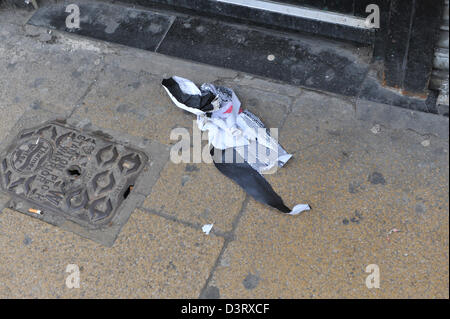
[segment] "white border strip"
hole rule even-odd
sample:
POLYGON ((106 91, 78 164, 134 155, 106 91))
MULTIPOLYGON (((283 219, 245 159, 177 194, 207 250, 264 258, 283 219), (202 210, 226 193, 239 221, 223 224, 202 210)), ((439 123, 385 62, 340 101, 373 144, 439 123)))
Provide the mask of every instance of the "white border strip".
POLYGON ((365 23, 365 19, 338 13, 328 12, 321 10, 291 5, 282 4, 270 1, 260 0, 215 0, 218 2, 231 4, 278 13, 284 14, 292 16, 314 20, 358 28, 365 29, 369 29, 365 23))

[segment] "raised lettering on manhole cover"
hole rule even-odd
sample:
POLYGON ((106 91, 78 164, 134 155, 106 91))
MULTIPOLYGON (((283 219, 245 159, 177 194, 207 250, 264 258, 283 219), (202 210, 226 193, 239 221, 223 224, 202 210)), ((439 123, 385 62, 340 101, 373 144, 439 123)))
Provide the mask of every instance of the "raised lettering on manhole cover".
POLYGON ((3 190, 10 194, 17 200, 26 203, 36 211, 60 215, 80 225, 93 229, 102 227, 110 222, 127 196, 148 159, 143 152, 120 144, 98 135, 85 133, 57 122, 50 122, 38 127, 21 132, 0 159, 0 184, 3 190))

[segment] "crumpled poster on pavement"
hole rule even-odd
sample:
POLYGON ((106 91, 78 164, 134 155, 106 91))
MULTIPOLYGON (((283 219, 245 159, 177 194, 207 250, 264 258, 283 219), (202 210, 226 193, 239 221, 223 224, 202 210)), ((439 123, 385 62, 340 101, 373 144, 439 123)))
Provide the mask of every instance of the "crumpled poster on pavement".
POLYGON ((264 177, 263 174, 268 173, 275 168, 281 168, 291 157, 269 133, 260 119, 248 110, 243 110, 240 101, 232 89, 207 83, 202 84, 199 89, 192 81, 176 76, 162 80, 162 85, 176 106, 196 115, 198 128, 202 131, 208 131, 208 143, 213 146, 210 153, 217 169, 223 174, 234 181, 256 200, 275 208, 286 214, 295 215, 311 208, 308 204, 296 204, 293 209, 288 208, 264 177))

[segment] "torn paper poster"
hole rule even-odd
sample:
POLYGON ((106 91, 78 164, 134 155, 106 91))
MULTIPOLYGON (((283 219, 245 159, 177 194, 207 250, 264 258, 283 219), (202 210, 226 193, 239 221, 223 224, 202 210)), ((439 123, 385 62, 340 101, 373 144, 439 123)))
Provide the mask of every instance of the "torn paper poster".
POLYGON ((250 164, 261 173, 269 170, 274 166, 282 167, 291 156, 268 133, 260 119, 255 115, 247 110, 243 111, 239 99, 231 89, 206 83, 199 88, 191 81, 180 77, 176 76, 163 80, 162 84, 169 96, 178 107, 197 115, 197 126, 202 131, 207 131, 209 144, 221 150, 239 146, 238 151, 243 157, 247 157, 250 164), (262 155, 269 154, 269 159, 262 155))
MULTIPOLYGON (((221 173, 234 181, 256 200, 262 203, 275 208, 284 213, 292 215, 297 215, 303 211, 310 210, 310 206, 306 204, 300 204, 295 206, 292 210, 285 205, 281 197, 275 192, 271 186, 263 176, 255 170, 245 161, 236 160, 235 162, 229 163, 224 160, 225 152, 224 150, 216 150, 212 149, 211 154, 215 166, 221 173)), ((237 158, 238 156, 235 152, 234 157, 237 158)))
POLYGON ((257 132, 255 138, 250 140, 248 145, 236 146, 235 148, 239 155, 247 159, 247 161, 252 167, 254 169, 263 174, 270 171, 274 166, 281 167, 290 159, 292 155, 287 153, 267 131, 264 125, 258 117, 249 111, 245 109, 238 118, 238 121, 244 121, 246 126, 250 128, 250 131, 257 132), (268 148, 272 152, 267 152, 268 148))
POLYGON ((202 230, 206 235, 210 235, 209 234, 213 227, 213 224, 206 224, 202 226, 202 230))
POLYGON ((189 80, 174 76, 171 78, 163 80, 163 85, 170 97, 178 107, 197 115, 203 115, 207 112, 210 112, 218 108, 218 103, 213 103, 217 96, 210 92, 201 92, 195 84, 189 80))
POLYGON ((297 205, 291 210, 285 205, 280 197, 261 174, 267 173, 274 168, 281 167, 293 156, 287 153, 269 133, 260 119, 248 110, 242 110, 240 101, 232 89, 205 83, 199 88, 190 80, 175 76, 162 81, 162 85, 176 106, 197 115, 197 124, 200 130, 208 132, 209 144, 213 146, 211 153, 215 166, 225 175, 237 183, 249 194, 258 201, 273 207, 287 214, 295 215, 311 208, 306 204, 297 205), (230 155, 231 150, 231 159, 224 155, 230 155))

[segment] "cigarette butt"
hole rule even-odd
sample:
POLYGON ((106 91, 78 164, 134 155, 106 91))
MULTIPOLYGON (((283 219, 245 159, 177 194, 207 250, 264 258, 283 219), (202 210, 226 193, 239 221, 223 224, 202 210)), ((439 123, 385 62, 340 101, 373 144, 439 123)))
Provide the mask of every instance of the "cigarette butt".
POLYGON ((41 210, 33 209, 34 208, 30 208, 29 207, 28 212, 38 214, 40 215, 41 214, 41 210))

